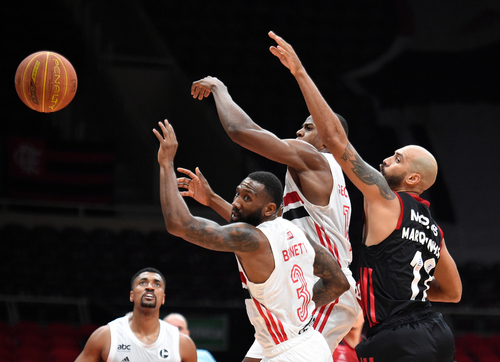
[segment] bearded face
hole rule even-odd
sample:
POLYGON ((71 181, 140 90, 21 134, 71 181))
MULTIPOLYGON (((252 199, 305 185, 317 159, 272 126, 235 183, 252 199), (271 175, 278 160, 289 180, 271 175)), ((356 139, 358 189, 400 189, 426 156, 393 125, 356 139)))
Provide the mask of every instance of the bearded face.
POLYGON ((389 186, 392 190, 397 189, 402 183, 405 178, 407 173, 403 172, 399 174, 393 174, 386 172, 386 168, 384 164, 381 164, 381 172, 382 174, 386 180, 389 186))

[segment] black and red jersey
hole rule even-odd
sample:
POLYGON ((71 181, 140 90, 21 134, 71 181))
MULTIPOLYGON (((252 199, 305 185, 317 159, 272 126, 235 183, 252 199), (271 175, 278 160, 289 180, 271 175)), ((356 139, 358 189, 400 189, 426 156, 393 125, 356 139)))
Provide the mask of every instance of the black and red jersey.
POLYGON ((431 216, 428 202, 418 197, 404 192, 396 193, 399 199, 401 207, 401 214, 396 228, 381 244, 361 248, 359 258, 360 274, 358 283, 361 299, 360 303, 370 327, 374 327, 388 318, 399 315, 405 315, 431 306, 426 293, 440 255, 442 232, 431 216))

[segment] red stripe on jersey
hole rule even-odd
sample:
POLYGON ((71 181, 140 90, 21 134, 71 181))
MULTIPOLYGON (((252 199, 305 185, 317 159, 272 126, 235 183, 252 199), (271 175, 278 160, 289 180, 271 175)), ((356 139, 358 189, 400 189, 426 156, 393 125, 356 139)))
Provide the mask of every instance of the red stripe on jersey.
POLYGON ((294 192, 287 193, 283 198, 284 206, 286 206, 293 203, 301 201, 299 202, 303 203, 303 202, 300 197, 296 191, 292 191, 294 192))
POLYGON ((331 314, 334 307, 338 302, 340 300, 336 299, 335 301, 329 304, 326 313, 324 313, 324 316, 323 321, 320 326, 319 329, 317 329, 321 334, 331 314))
POLYGON ((397 192, 394 193, 397 195, 400 205, 401 209, 400 214, 396 228, 396 229, 400 229, 403 220, 404 210, 404 206, 400 196, 397 192))
POLYGON ((319 226, 316 222, 315 224, 316 234, 317 234, 321 245, 328 249, 333 256, 334 256, 338 263, 341 268, 343 268, 342 267, 339 260, 339 254, 336 244, 331 242, 331 241, 326 233, 324 228, 319 226), (333 249, 332 247, 333 244, 333 249))
POLYGON ((241 281, 244 285, 247 285, 247 281, 245 276, 243 272, 241 270, 240 273, 239 272, 241 281))
POLYGON ((276 323, 274 315, 270 312, 254 298, 252 298, 256 306, 259 313, 264 320, 267 327, 267 329, 273 340, 276 345, 286 341, 288 338, 284 330, 282 323, 278 319, 278 326, 276 323))
POLYGON ((372 274, 372 269, 366 268, 361 268, 360 273, 361 278, 360 279, 361 285, 362 307, 364 311, 364 315, 367 317, 370 327, 378 323, 376 318, 375 307, 375 299, 373 291, 372 274))

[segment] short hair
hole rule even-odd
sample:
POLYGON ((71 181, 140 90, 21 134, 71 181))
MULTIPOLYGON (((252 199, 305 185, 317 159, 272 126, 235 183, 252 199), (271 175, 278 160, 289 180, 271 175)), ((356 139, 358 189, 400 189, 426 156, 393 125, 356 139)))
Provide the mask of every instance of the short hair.
POLYGON ((339 119, 342 126, 346 135, 347 137, 348 135, 348 125, 346 121, 340 114, 336 113, 335 113, 338 119, 339 119))
POLYGON ((159 274, 165 285, 165 278, 161 272, 155 268, 151 267, 147 267, 140 270, 136 273, 134 275, 131 280, 131 290, 133 290, 134 286, 134 282, 139 275, 145 272, 154 273, 159 274))
POLYGON ((283 202, 283 187, 280 180, 272 173, 264 171, 256 171, 258 172, 253 172, 248 175, 248 179, 249 178, 262 184, 263 184, 267 193, 270 197, 272 202, 276 204, 278 210, 283 202))

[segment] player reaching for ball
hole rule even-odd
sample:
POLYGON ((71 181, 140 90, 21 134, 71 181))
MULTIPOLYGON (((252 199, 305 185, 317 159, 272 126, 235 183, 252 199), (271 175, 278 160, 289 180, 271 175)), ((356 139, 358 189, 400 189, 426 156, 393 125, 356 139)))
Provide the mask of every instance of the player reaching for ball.
MULTIPOLYGON (((352 258, 351 246, 349 240, 349 228, 351 213, 351 205, 342 171, 339 165, 320 139, 315 126, 315 119, 309 115, 296 134, 296 139, 282 139, 257 125, 233 100, 224 84, 215 77, 207 77, 192 84, 192 96, 200 100, 213 94, 221 123, 231 139, 240 145, 262 156, 287 166, 284 195, 283 217, 290 220, 306 232, 310 238, 317 240, 330 251, 337 261, 350 283, 350 289, 337 300, 314 311, 315 320, 312 326, 324 335, 332 353, 355 322, 360 311, 355 292, 355 281, 349 268, 352 258)), ((232 207, 213 192, 198 170, 196 175, 186 169, 178 169, 190 176, 193 181, 192 187, 187 179, 180 179, 179 187, 189 186, 185 195, 193 197, 203 204, 211 207, 228 221, 232 207)), ((245 361, 249 362, 262 359, 262 353, 260 347, 256 341, 247 353, 245 361)), ((339 116, 343 123, 347 133, 347 123, 339 116)))
POLYGON ((355 347, 359 361, 450 362, 454 360, 454 339, 453 334, 440 313, 432 313, 430 301, 457 303, 461 299, 462 285, 456 265, 446 247, 442 231, 432 217, 428 203, 419 196, 436 181, 438 167, 434 156, 424 148, 413 145, 403 147, 395 151, 394 155, 383 160, 379 172, 365 162, 350 143, 338 117, 329 106, 304 68, 291 45, 272 32, 268 35, 277 42, 276 46, 271 47, 271 51, 294 76, 300 88, 317 127, 320 138, 333 155, 353 184, 364 194, 365 227, 359 263, 360 267, 359 285, 363 312, 368 325, 367 338, 355 347))
POLYGON ((192 216, 179 192, 173 162, 177 147, 177 141, 172 126, 166 121, 159 123, 161 131, 153 130, 160 144, 158 159, 160 166, 160 195, 163 215, 168 232, 189 242, 214 251, 233 252, 236 257, 242 281, 250 293, 250 298, 245 301, 249 318, 255 329, 255 335, 263 349, 265 362, 306 361, 316 362, 332 361, 332 354, 323 336, 311 327, 314 320, 313 313, 314 308, 327 304, 336 299, 349 288, 349 283, 331 254, 321 245, 308 239, 302 230, 289 221, 278 216, 283 194, 282 185, 278 178, 269 172, 254 172, 244 179, 236 189, 229 224, 224 226, 203 218, 192 216))

